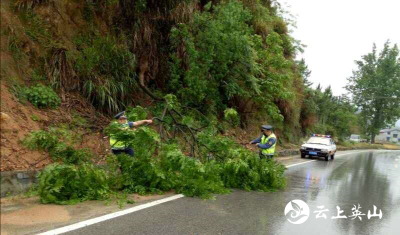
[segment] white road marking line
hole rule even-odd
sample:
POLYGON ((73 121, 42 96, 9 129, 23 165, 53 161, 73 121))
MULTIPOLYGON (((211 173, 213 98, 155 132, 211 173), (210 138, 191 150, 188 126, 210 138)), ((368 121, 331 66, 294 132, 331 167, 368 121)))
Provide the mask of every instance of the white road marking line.
POLYGON ((286 168, 289 168, 294 166, 303 164, 315 161, 318 161, 316 160, 311 160, 303 162, 290 165, 286 166, 286 168))
POLYGON ((147 203, 134 207, 124 210, 109 214, 99 217, 80 222, 70 225, 49 231, 42 233, 38 234, 41 235, 53 235, 60 234, 75 230, 81 228, 108 220, 128 214, 154 206, 167 202, 178 199, 184 197, 183 193, 178 195, 176 195, 165 198, 151 202, 147 203))
MULTIPOLYGON (((108 220, 122 216, 128 214, 141 210, 154 206, 167 202, 178 199, 184 197, 183 193, 165 198, 151 202, 147 203, 134 207, 124 210, 109 214, 91 219, 63 227, 45 232, 38 235, 53 235, 62 234, 71 231, 75 230, 108 220)), ((298 163, 287 166, 287 168, 306 163, 312 162, 318 160, 311 160, 304 162, 298 163)), ((336 156, 342 156, 351 154, 355 154, 370 151, 372 150, 366 150, 368 151, 363 151, 347 153, 336 156)))
MULTIPOLYGON (((290 165, 286 166, 286 168, 289 168, 294 166, 303 164, 308 163, 315 161, 318 161, 316 160, 311 160, 303 162, 290 165)), ((338 155, 335 156, 343 156, 347 155, 360 153, 372 151, 370 150, 365 150, 367 151, 362 151, 354 152, 346 153, 338 155)))

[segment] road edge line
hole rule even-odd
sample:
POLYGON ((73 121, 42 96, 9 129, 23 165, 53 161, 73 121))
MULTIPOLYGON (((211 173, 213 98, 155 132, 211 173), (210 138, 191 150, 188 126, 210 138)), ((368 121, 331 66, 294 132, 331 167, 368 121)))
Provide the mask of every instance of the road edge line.
POLYGON ((128 214, 141 210, 154 206, 167 202, 175 200, 184 197, 183 193, 176 195, 165 198, 147 203, 130 208, 120 211, 109 214, 91 219, 83 221, 77 223, 52 230, 38 234, 41 235, 53 235, 60 234, 79 229, 91 225, 108 220, 122 216, 128 214))

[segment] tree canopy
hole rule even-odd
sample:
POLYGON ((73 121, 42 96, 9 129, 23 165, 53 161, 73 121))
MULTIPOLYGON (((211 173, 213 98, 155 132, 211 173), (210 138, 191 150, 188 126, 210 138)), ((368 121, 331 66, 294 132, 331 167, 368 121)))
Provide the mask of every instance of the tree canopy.
POLYGON ((380 129, 393 125, 400 116, 400 63, 399 50, 396 44, 392 46, 389 41, 384 44, 382 51, 378 55, 375 43, 372 51, 366 55, 362 56, 361 60, 356 61, 357 66, 357 70, 353 71, 353 75, 348 79, 349 85, 345 88, 352 93, 354 103, 360 108, 361 112, 362 129, 364 133, 370 135, 372 142, 380 129))

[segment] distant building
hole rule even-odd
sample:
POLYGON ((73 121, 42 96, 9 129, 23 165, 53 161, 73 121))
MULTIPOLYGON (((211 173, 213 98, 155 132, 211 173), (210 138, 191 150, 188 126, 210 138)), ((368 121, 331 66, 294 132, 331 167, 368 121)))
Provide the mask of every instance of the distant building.
POLYGON ((378 134, 375 138, 375 142, 378 143, 395 143, 400 144, 400 127, 394 127, 396 128, 388 129, 384 129, 380 131, 379 136, 378 134))

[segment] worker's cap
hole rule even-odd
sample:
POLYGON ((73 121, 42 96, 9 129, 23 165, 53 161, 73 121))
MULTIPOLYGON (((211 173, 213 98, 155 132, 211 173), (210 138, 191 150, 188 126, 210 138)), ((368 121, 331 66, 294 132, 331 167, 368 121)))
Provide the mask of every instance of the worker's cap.
POLYGON ((263 130, 271 130, 274 128, 270 125, 262 125, 261 128, 263 130))
POLYGON ((114 116, 115 119, 127 119, 126 114, 125 116, 125 111, 121 112, 114 116))

